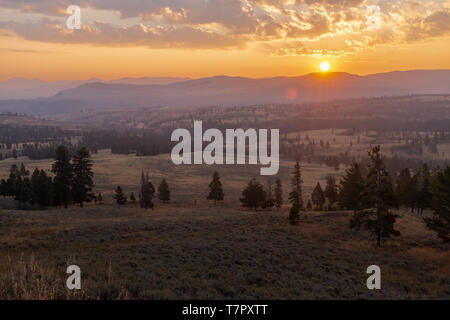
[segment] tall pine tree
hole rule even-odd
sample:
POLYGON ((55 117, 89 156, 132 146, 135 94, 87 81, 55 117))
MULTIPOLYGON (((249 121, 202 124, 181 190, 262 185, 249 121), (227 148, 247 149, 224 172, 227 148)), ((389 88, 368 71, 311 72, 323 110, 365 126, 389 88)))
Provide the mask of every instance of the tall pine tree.
POLYGON ((341 179, 339 189, 339 195, 338 200, 340 207, 351 210, 356 214, 358 210, 365 208, 365 196, 364 192, 365 188, 365 182, 361 172, 360 167, 357 163, 354 163, 346 172, 344 177, 341 179))
POLYGON ((283 201, 282 181, 278 178, 276 179, 275 188, 275 205, 277 209, 280 209, 282 207, 283 201))
POLYGON ((55 161, 52 166, 52 171, 55 175, 53 180, 54 186, 55 205, 65 204, 64 205, 66 209, 72 198, 72 184, 73 174, 72 165, 70 161, 70 157, 69 150, 64 146, 59 146, 56 151, 55 161))
POLYGON ((83 147, 74 155, 72 160, 73 166, 73 182, 72 186, 73 198, 74 202, 79 203, 82 208, 84 202, 90 202, 93 198, 92 190, 94 185, 93 182, 93 173, 92 168, 93 162, 90 158, 90 155, 87 149, 83 147))
POLYGON ((140 203, 141 208, 145 208, 146 209, 150 208, 152 209, 154 208, 153 199, 154 188, 149 179, 148 172, 145 176, 143 171, 142 170, 141 179, 141 186, 139 195, 140 203))
POLYGON ((396 220, 396 216, 389 209, 395 206, 395 198, 391 178, 385 166, 380 150, 380 146, 376 146, 368 153, 369 157, 369 161, 368 174, 366 180, 366 200, 370 209, 359 211, 356 215, 351 218, 350 223, 351 228, 359 229, 361 227, 365 228, 376 235, 377 241, 377 246, 381 247, 382 238, 388 238, 393 235, 398 237, 401 233, 393 228, 396 220))
POLYGON ((300 211, 304 208, 302 196, 302 188, 301 186, 303 181, 301 176, 300 165, 298 161, 297 161, 294 168, 293 176, 291 182, 292 190, 289 194, 289 202, 291 203, 291 207, 289 215, 289 219, 291 224, 295 225, 299 219, 299 215, 300 211))
POLYGON ((448 165, 445 169, 437 173, 434 185, 433 186, 433 197, 432 202, 433 216, 428 218, 424 219, 428 228, 436 232, 439 238, 441 238, 446 243, 450 242, 450 168, 448 165))

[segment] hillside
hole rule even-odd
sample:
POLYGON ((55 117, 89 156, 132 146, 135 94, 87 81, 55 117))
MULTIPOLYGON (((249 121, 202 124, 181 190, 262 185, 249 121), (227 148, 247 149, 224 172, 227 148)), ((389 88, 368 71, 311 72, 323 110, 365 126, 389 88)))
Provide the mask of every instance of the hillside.
POLYGON ((51 115, 116 108, 126 109, 131 108, 166 106, 175 106, 180 107, 222 105, 227 106, 278 103, 297 103, 326 101, 336 99, 403 95, 416 94, 450 94, 450 70, 414 70, 416 71, 394 72, 364 76, 353 75, 346 73, 328 73, 310 74, 298 77, 283 77, 260 79, 221 76, 163 84, 141 85, 121 83, 105 83, 101 82, 87 83, 72 89, 64 90, 52 97, 28 100, 6 100, 0 101, 0 111, 8 111, 21 112, 44 115, 51 115))

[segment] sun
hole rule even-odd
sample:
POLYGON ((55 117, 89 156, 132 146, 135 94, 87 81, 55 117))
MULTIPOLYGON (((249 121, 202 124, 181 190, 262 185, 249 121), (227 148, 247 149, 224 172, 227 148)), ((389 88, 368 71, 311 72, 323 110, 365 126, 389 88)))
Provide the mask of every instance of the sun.
POLYGON ((319 67, 322 72, 326 72, 329 71, 330 67, 331 67, 329 63, 325 61, 326 62, 322 62, 319 66, 319 67))

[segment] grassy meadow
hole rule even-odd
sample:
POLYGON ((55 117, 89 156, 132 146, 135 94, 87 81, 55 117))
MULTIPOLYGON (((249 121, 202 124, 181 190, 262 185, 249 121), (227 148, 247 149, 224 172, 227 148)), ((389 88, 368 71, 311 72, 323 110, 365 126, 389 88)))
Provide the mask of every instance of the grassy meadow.
MULTIPOLYGON (((403 236, 385 242, 383 248, 377 248, 373 236, 350 230, 349 225, 350 212, 303 212, 298 226, 288 224, 288 205, 279 210, 250 211, 240 207, 238 199, 242 190, 253 176, 265 184, 267 179, 259 176, 259 166, 174 166, 167 155, 148 157, 114 155, 105 150, 93 155, 96 190, 104 195, 104 204, 88 204, 84 209, 73 206, 68 209, 53 208, 43 211, 32 210, 26 211, 12 210, 14 205, 12 199, 0 199, 0 298, 39 299, 395 299, 450 299, 450 255, 447 249, 424 225, 420 216, 401 210, 397 225, 403 236), (152 182, 156 187, 164 177, 168 180, 172 195, 172 204, 155 203, 155 210, 145 210, 132 203, 119 208, 113 203, 112 194, 115 187, 121 184, 127 195, 138 192, 141 170, 148 171, 152 182), (213 170, 219 170, 224 187, 226 202, 216 206, 204 199, 213 170), (71 292, 65 289, 66 267, 71 264, 79 264, 82 274, 82 291, 71 292), (382 290, 369 291, 366 287, 366 268, 373 264, 381 266, 382 275, 382 290)), ((324 183, 326 175, 332 173, 338 178, 345 168, 338 172, 324 166, 302 163, 304 194, 308 197, 317 181, 324 183)), ((30 171, 35 167, 50 170, 51 161, 7 160, 0 162, 0 177, 6 177, 11 164, 23 162, 30 171)), ((283 180, 284 198, 287 199, 289 180, 293 162, 281 162, 279 177, 283 180)))

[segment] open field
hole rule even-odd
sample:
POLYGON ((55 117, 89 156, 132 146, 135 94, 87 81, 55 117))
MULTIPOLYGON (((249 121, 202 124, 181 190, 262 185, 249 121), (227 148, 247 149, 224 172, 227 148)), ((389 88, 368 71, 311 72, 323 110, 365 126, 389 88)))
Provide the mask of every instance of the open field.
MULTIPOLYGON (((102 150, 92 156, 94 163, 94 181, 96 186, 95 191, 106 195, 105 202, 112 202, 112 194, 117 185, 121 185, 128 196, 132 192, 138 194, 141 175, 142 170, 149 173, 150 179, 156 188, 164 177, 170 185, 172 201, 185 202, 201 201, 205 199, 208 189, 208 185, 215 169, 220 173, 224 189, 226 202, 237 203, 242 191, 252 177, 257 178, 261 183, 266 184, 269 178, 260 176, 260 165, 215 165, 211 166, 203 165, 185 165, 177 166, 172 163, 169 155, 162 155, 150 157, 137 157, 133 155, 119 155, 111 154, 109 150, 102 150)), ((344 171, 345 167, 337 172, 323 165, 315 164, 301 163, 302 167, 305 194, 309 195, 318 181, 324 186, 327 175, 331 173, 338 179, 344 171)), ((24 157, 16 160, 11 158, 0 162, 0 178, 7 178, 12 164, 24 163, 27 169, 31 171, 36 167, 50 172, 52 160, 30 160, 24 157)), ((290 161, 281 161, 279 175, 286 189, 290 181, 290 175, 295 164, 290 161)), ((273 183, 276 178, 272 177, 273 183)))
POLYGON ((386 243, 384 248, 376 248, 374 240, 365 238, 348 228, 349 212, 306 213, 297 227, 287 223, 287 210, 278 211, 252 212, 237 208, 199 206, 182 208, 171 205, 158 205, 156 211, 146 211, 136 207, 120 208, 106 205, 100 206, 31 212, 2 210, 0 214, 0 263, 1 280, 0 294, 7 297, 11 289, 6 283, 10 275, 7 269, 19 270, 14 266, 33 257, 49 279, 50 292, 56 292, 55 297, 65 297, 64 280, 67 263, 80 265, 82 271, 83 283, 82 298, 205 299, 351 299, 397 298, 401 299, 424 298, 450 298, 450 256, 435 237, 425 230, 420 218, 404 213, 397 223, 403 236, 386 243), (369 291, 366 287, 366 268, 373 264, 380 265, 382 272, 382 291, 369 291))
MULTIPOLYGON (((397 225, 403 236, 387 241, 380 250, 370 236, 350 230, 348 224, 351 212, 305 212, 298 227, 289 225, 287 218, 288 210, 287 205, 279 211, 247 211, 239 206, 238 197, 250 178, 255 177, 264 183, 266 178, 259 177, 259 166, 174 166, 167 155, 148 157, 113 155, 106 150, 93 155, 96 190, 105 194, 105 205, 88 204, 85 208, 53 209, 42 211, 11 210, 15 205, 11 199, 0 199, 0 298, 89 298, 124 299, 131 298, 154 299, 305 299, 450 298, 450 255, 447 248, 425 228, 421 217, 402 211, 397 225), (173 204, 156 203, 156 209, 146 211, 130 204, 120 208, 113 204, 112 192, 119 183, 128 195, 132 191, 137 194, 141 170, 148 171, 154 184, 158 185, 163 177, 167 178, 172 192, 173 204), (214 169, 221 173, 226 199, 225 203, 215 207, 205 199, 207 187, 214 169), (77 264, 82 268, 83 290, 75 295, 64 290, 67 264, 77 264), (371 264, 380 265, 382 272, 382 291, 369 291, 366 287, 366 268, 371 264)), ((319 180, 323 186, 326 175, 332 173, 338 178, 344 169, 338 172, 323 165, 302 163, 305 199, 309 198, 312 189, 319 180)), ((8 159, 0 162, 0 176, 6 177, 11 164, 23 162, 30 171, 35 167, 50 170, 51 160, 33 161, 22 158, 16 160, 8 159)), ((282 162, 279 175, 284 185, 284 199, 287 197, 292 162, 282 162)))

